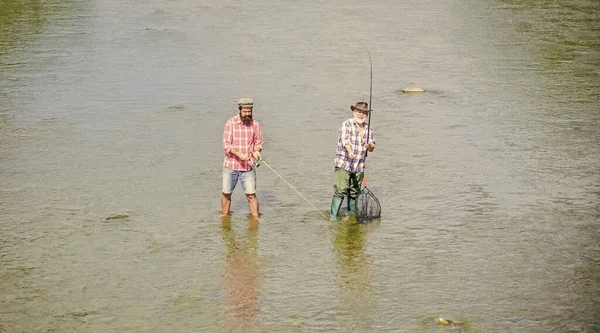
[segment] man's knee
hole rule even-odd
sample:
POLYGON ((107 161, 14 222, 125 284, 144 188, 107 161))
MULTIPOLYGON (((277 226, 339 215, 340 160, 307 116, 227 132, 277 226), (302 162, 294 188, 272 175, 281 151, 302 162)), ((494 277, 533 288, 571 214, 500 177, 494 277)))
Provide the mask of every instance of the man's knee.
POLYGON ((247 199, 250 201, 256 200, 256 194, 246 194, 247 199))
POLYGON ((348 193, 348 189, 346 188, 341 188, 336 185, 334 185, 334 195, 340 197, 345 197, 348 193))

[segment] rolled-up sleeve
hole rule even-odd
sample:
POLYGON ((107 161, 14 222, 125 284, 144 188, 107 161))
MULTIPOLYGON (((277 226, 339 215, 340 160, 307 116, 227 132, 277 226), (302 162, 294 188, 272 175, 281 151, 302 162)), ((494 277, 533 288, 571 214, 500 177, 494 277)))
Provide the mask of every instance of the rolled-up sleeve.
POLYGON ((233 146, 233 133, 232 128, 230 122, 227 122, 223 133, 222 146, 226 154, 229 154, 233 146))
POLYGON ((254 143, 253 141, 254 146, 262 146, 264 142, 263 137, 261 126, 257 123, 255 124, 254 137, 254 143))
POLYGON ((344 122, 342 128, 340 129, 341 139, 343 146, 344 147, 345 147, 352 144, 351 139, 351 130, 350 123, 348 122, 344 122))

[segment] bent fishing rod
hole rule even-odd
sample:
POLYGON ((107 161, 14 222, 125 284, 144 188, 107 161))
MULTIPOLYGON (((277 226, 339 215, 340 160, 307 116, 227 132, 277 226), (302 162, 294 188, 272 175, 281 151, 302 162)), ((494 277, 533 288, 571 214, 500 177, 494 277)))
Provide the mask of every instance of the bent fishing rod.
MULTIPOLYGON (((369 100, 369 107, 368 105, 369 111, 368 121, 367 140, 367 144, 368 146, 370 135, 371 120, 372 106, 372 79, 373 75, 372 64, 371 56, 369 51, 364 45, 360 45, 367 51, 369 57, 370 69, 370 79, 369 100)), ((368 149, 365 153, 365 158, 366 158, 368 154, 368 149)))
MULTIPOLYGON (((256 168, 260 165, 261 161, 280 178, 301 197, 308 203, 322 216, 326 219, 329 219, 324 213, 319 210, 303 195, 292 185, 263 159, 260 157, 257 162, 256 168)), ((372 62, 370 52, 364 45, 360 45, 367 51, 369 57, 370 69, 370 78, 369 101, 369 113, 368 122, 369 124, 367 132, 367 145, 369 141, 370 134, 372 103, 372 62)), ((363 183, 365 183, 366 178, 363 178, 363 183)), ((364 153, 366 158, 368 151, 364 153)))

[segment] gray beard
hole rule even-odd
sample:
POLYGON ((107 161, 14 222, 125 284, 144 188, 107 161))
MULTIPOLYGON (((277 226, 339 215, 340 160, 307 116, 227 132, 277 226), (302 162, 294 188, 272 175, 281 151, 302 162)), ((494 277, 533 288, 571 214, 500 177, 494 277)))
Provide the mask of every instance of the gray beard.
POLYGON ((366 119, 362 120, 358 119, 359 118, 354 118, 356 122, 360 124, 364 124, 366 121, 366 119))

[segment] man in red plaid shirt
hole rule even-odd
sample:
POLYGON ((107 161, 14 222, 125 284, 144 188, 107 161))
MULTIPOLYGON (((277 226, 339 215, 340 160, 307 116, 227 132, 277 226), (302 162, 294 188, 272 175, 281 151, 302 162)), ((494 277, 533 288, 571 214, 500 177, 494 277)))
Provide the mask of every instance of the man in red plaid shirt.
POLYGON ((259 217, 259 207, 258 200, 256 196, 256 175, 255 166, 260 159, 263 142, 262 130, 258 122, 252 118, 253 106, 253 100, 249 98, 241 98, 238 102, 238 114, 230 118, 226 123, 223 135, 222 144, 225 154, 223 165, 223 182, 221 202, 223 215, 228 215, 230 210, 231 202, 231 195, 239 180, 247 198, 251 214, 255 217, 259 217))

